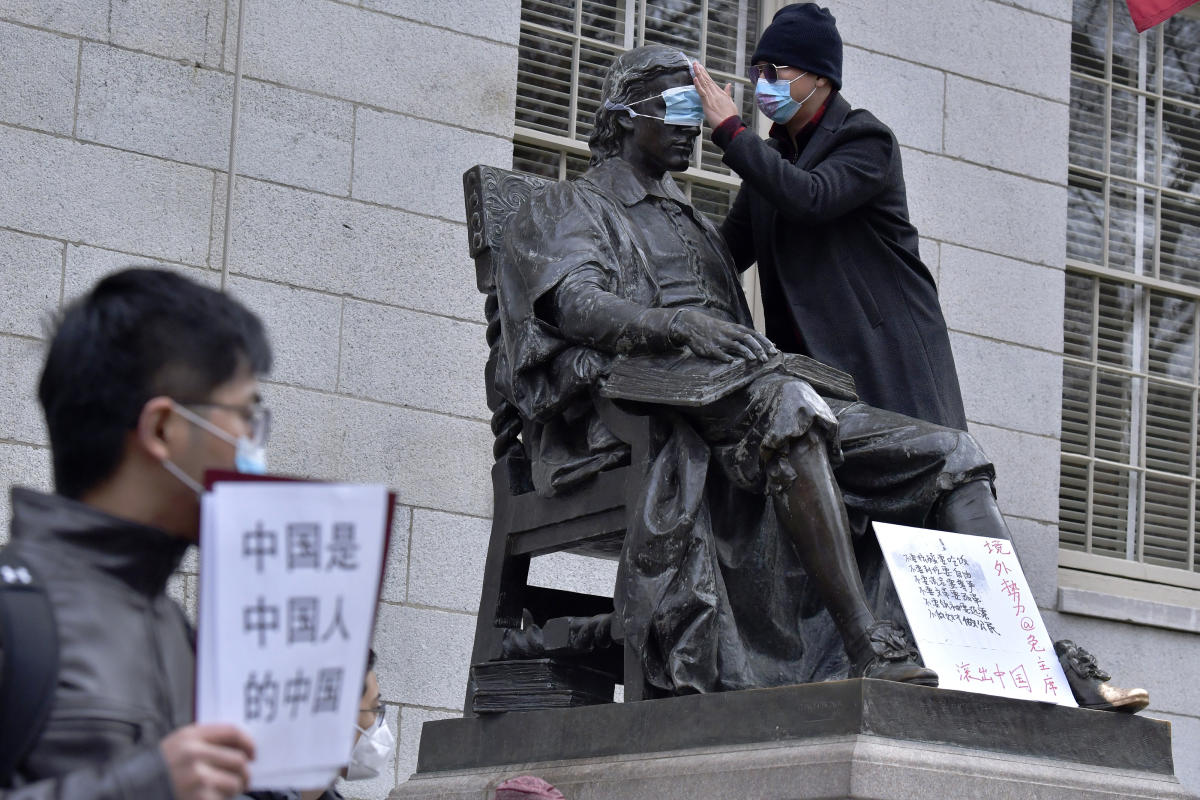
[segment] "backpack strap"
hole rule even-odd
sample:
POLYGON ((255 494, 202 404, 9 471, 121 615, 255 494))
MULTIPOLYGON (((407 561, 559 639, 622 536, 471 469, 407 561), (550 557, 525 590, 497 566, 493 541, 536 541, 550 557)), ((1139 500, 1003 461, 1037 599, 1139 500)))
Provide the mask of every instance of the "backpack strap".
POLYGON ((45 587, 10 546, 0 551, 0 696, 0 787, 10 787, 17 767, 40 735, 53 704, 59 669, 59 647, 56 621, 45 587))

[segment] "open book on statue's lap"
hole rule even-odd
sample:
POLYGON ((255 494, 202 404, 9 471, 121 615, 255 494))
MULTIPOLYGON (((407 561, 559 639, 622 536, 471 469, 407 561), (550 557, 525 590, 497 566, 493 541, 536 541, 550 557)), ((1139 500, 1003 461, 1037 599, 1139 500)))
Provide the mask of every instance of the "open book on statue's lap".
POLYGON ((853 378, 848 374, 803 355, 779 353, 765 362, 738 360, 730 363, 699 357, 685 351, 679 352, 615 358, 600 389, 600 395, 607 398, 679 406, 703 406, 720 399, 749 384, 762 375, 778 369, 807 381, 824 397, 851 400, 857 400, 853 378))

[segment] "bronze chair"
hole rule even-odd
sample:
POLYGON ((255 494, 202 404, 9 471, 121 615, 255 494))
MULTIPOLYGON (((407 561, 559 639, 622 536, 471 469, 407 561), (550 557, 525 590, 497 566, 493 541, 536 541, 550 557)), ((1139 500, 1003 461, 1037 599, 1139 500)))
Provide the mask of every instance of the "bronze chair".
MULTIPOLYGON (((505 259, 500 237, 508 218, 547 180, 479 164, 463 174, 470 253, 475 262, 478 290, 485 295, 486 336, 490 349, 485 375, 488 407, 492 410, 491 426, 495 436, 493 469, 494 514, 471 662, 473 666, 499 658, 505 629, 520 629, 525 611, 545 633, 547 650, 565 649, 569 619, 613 613, 613 599, 527 585, 531 557, 562 551, 613 560, 619 557, 628 519, 647 470, 650 427, 644 418, 622 412, 609 402, 598 409, 607 426, 631 447, 630 465, 602 472, 588 483, 562 497, 543 498, 533 491, 529 459, 520 437, 522 423, 516 410, 496 391, 494 379, 501 329, 494 276, 498 270, 514 268, 505 259)), ((624 683, 624 700, 641 700, 645 695, 640 664, 634 655, 618 647, 584 656, 565 655, 568 660, 608 672, 624 683)), ((473 676, 467 691, 465 713, 473 714, 476 683, 473 676)), ((612 638, 619 644, 622 634, 614 620, 612 638)))

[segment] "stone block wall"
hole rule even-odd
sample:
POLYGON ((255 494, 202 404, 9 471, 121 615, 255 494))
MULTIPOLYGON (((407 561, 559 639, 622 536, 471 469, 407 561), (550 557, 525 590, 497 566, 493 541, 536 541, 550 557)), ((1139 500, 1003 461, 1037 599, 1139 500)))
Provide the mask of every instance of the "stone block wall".
POLYGON ((920 253, 938 281, 942 306, 949 326, 970 427, 996 463, 998 499, 1023 552, 1036 554, 1030 578, 1040 603, 1048 607, 1055 604, 1060 410, 1071 1, 1015 2, 976 0, 967 8, 950 0, 920 0, 903 8, 868 0, 830 0, 845 43, 842 93, 853 106, 867 108, 894 129, 901 145, 912 219, 922 234, 920 253))
MULTIPOLYGON (((420 725, 460 709, 491 511, 491 441, 482 387, 485 356, 482 308, 466 247, 460 174, 473 163, 510 164, 520 0, 246 0, 236 182, 232 210, 226 214, 226 187, 239 0, 0 0, 0 371, 0 482, 51 488, 47 442, 34 395, 48 317, 112 269, 154 263, 217 286, 226 263, 229 290, 265 318, 278 364, 264 391, 276 419, 269 452, 273 470, 319 478, 386 483, 399 497, 376 638, 382 693, 400 746, 389 772, 377 780, 343 787, 350 798, 381 798, 413 770, 420 725), (226 218, 232 221, 232 248, 223 254, 226 218)), ((828 0, 845 38, 844 94, 894 127, 899 138, 923 256, 939 282, 972 428, 998 464, 1000 497, 1052 633, 1075 636, 1098 652, 1122 681, 1151 686, 1154 714, 1174 721, 1180 775, 1199 790, 1200 719, 1195 700, 1194 635, 1056 613, 1057 516, 1071 0, 828 0)), ((612 565, 550 557, 534 561, 534 581, 599 592, 612 588, 612 565)), ((195 607, 195 558, 173 584, 178 597, 195 607)), ((8 496, 0 495, 0 539, 7 536, 8 496)))
MULTIPOLYGON (((350 798, 380 798, 413 770, 420 724, 461 710, 491 508, 491 442, 482 376, 486 355, 482 309, 467 248, 460 174, 475 162, 510 165, 519 3, 448 4, 398 0, 247 0, 242 38, 243 68, 227 289, 265 319, 276 353, 276 367, 263 392, 275 418, 268 454, 274 472, 387 484, 398 493, 397 513, 376 636, 381 687, 399 751, 381 779, 344 786, 350 798)), ((8 484, 52 487, 46 435, 35 395, 49 317, 107 273, 133 264, 164 266, 218 287, 221 280, 239 0, 0 0, 0 260, 0 464, 2 539, 7 539, 8 484)), ((176 596, 194 610, 197 562, 189 557, 172 586, 176 596)))

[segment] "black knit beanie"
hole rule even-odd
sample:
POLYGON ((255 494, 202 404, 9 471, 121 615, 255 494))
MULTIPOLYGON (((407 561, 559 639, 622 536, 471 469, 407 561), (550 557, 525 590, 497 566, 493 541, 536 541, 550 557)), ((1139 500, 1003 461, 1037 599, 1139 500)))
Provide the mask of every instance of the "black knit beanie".
POLYGON ((842 54, 842 40, 837 30, 834 17, 828 9, 819 7, 816 3, 807 2, 788 5, 779 10, 758 41, 751 63, 767 62, 772 64, 791 66, 829 79, 837 90, 841 88, 842 54))

